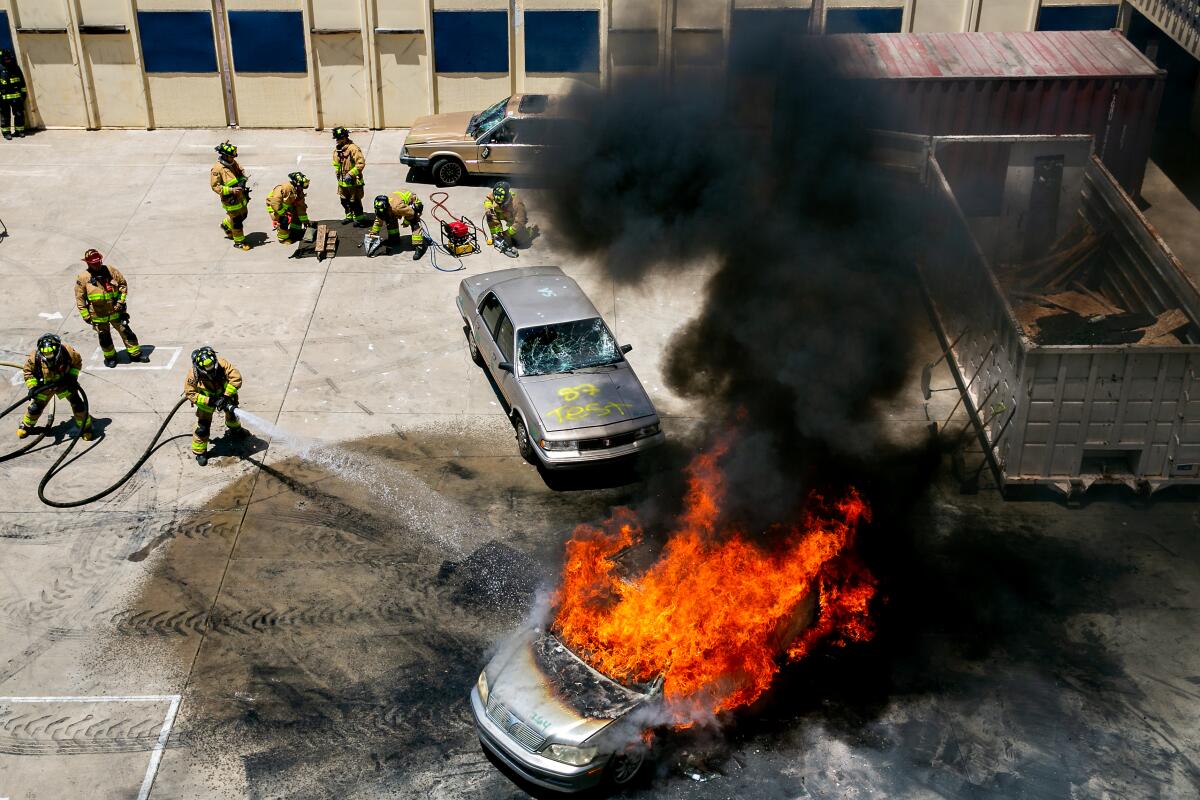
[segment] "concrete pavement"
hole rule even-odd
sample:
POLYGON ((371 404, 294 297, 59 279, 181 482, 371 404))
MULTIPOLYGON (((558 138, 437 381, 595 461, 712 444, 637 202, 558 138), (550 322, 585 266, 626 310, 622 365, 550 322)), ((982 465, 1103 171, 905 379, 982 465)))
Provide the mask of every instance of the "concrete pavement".
MULTIPOLYGON (((35 484, 59 450, 50 447, 0 466, 0 798, 520 798, 530 795, 487 761, 476 742, 464 697, 497 640, 521 622, 553 578, 571 527, 640 497, 637 473, 550 485, 518 456, 494 391, 467 355, 453 300, 459 275, 440 273, 409 256, 288 260, 289 249, 267 240, 262 200, 297 167, 309 173, 311 217, 340 218, 326 134, 301 131, 50 132, 0 147, 0 214, 13 236, 0 243, 0 271, 8 285, 0 360, 22 359, 42 331, 57 330, 85 354, 84 385, 107 432, 49 487, 56 499, 87 495, 125 471, 178 396, 193 347, 211 343, 245 373, 244 406, 284 431, 259 437, 239 455, 225 448, 202 470, 189 454, 190 413, 173 421, 169 439, 128 486, 92 507, 55 512, 37 502, 35 484), (132 324, 153 351, 151 364, 107 370, 72 304, 71 285, 86 247, 98 248, 129 277, 132 324), (234 252, 218 229, 220 206, 206 184, 214 143, 235 140, 256 188, 247 229, 261 245, 234 252)), ((635 795, 649 797, 1180 797, 1199 784, 1200 732, 1195 719, 1199 580, 1195 503, 1167 496, 1134 508, 1117 495, 1072 512, 1053 498, 1005 503, 991 490, 966 498, 943 480, 915 515, 913 551, 880 644, 859 657, 813 663, 792 674, 762 714, 676 745, 635 795)), ((671 335, 703 302, 703 267, 637 288, 615 286, 596 266, 565 259, 548 234, 515 262, 490 252, 465 259, 468 274, 518 265, 560 264, 579 281, 611 324, 681 449, 701 415, 663 383, 662 363, 671 335)), ((897 437, 916 438, 952 410, 952 391, 921 400, 918 372, 884 413, 897 437)), ((399 189, 406 172, 396 161, 404 132, 355 133, 368 158, 368 195, 399 189)), ((450 209, 479 220, 483 186, 450 189, 450 209)), ((938 354, 932 333, 915 331, 928 361, 938 354)), ((4 382, 0 398, 11 403, 21 390, 4 382)))

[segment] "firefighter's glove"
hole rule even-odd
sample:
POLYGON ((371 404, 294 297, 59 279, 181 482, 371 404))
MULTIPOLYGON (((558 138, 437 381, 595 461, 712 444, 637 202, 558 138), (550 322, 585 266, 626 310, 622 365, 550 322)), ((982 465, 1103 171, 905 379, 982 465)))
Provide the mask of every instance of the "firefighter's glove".
POLYGON ((40 386, 34 386, 28 388, 27 394, 30 401, 34 400, 36 396, 40 393, 45 390, 46 387, 40 386))
POLYGON ((421 200, 416 200, 412 206, 413 212, 419 216, 422 212, 423 208, 423 204, 421 200))

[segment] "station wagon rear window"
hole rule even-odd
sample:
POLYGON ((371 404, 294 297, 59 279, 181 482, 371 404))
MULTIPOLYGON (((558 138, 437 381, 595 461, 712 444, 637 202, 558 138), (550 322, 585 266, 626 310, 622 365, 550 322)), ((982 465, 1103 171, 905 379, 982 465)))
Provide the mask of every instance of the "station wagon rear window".
POLYGON ((588 319, 542 326, 523 328, 518 332, 518 356, 522 375, 543 375, 563 373, 621 362, 622 357, 615 341, 602 320, 597 317, 588 319))

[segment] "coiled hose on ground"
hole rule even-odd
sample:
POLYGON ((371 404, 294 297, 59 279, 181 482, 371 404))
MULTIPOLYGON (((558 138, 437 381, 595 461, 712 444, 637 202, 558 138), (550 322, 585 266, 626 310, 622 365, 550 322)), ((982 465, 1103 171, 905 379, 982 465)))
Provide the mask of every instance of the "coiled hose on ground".
MULTIPOLYGON (((140 457, 126 473, 114 483, 101 491, 82 499, 67 501, 58 501, 47 498, 45 491, 48 484, 63 469, 62 465, 81 439, 80 435, 73 438, 62 453, 40 480, 37 491, 39 499, 46 505, 57 508, 71 508, 86 505, 110 495, 130 480, 153 453, 168 424, 187 399, 182 396, 165 417, 160 426, 140 457)), ((53 423, 53 405, 51 415, 43 432, 36 439, 11 453, 0 455, 0 462, 11 459, 29 451, 46 436, 46 432, 53 423)), ((0 413, 0 419, 5 417, 29 401, 25 398, 21 398, 0 413)), ((85 390, 80 386, 78 390, 83 401, 85 414, 89 414, 89 403, 85 390)), ((0 365, 20 369, 21 365, 0 361, 0 365)))

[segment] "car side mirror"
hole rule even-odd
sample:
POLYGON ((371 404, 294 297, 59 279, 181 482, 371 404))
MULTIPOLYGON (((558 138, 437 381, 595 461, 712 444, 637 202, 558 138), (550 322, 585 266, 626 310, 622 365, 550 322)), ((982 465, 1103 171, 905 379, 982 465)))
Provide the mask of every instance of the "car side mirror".
POLYGON ((633 349, 631 344, 625 344, 620 346, 620 351, 623 355, 629 353, 633 349))
POLYGON ((506 371, 512 373, 514 370, 513 363, 506 361, 500 361, 497 366, 501 370, 506 371))
POLYGON ((481 151, 481 158, 486 159, 490 156, 490 147, 484 146, 481 151))

